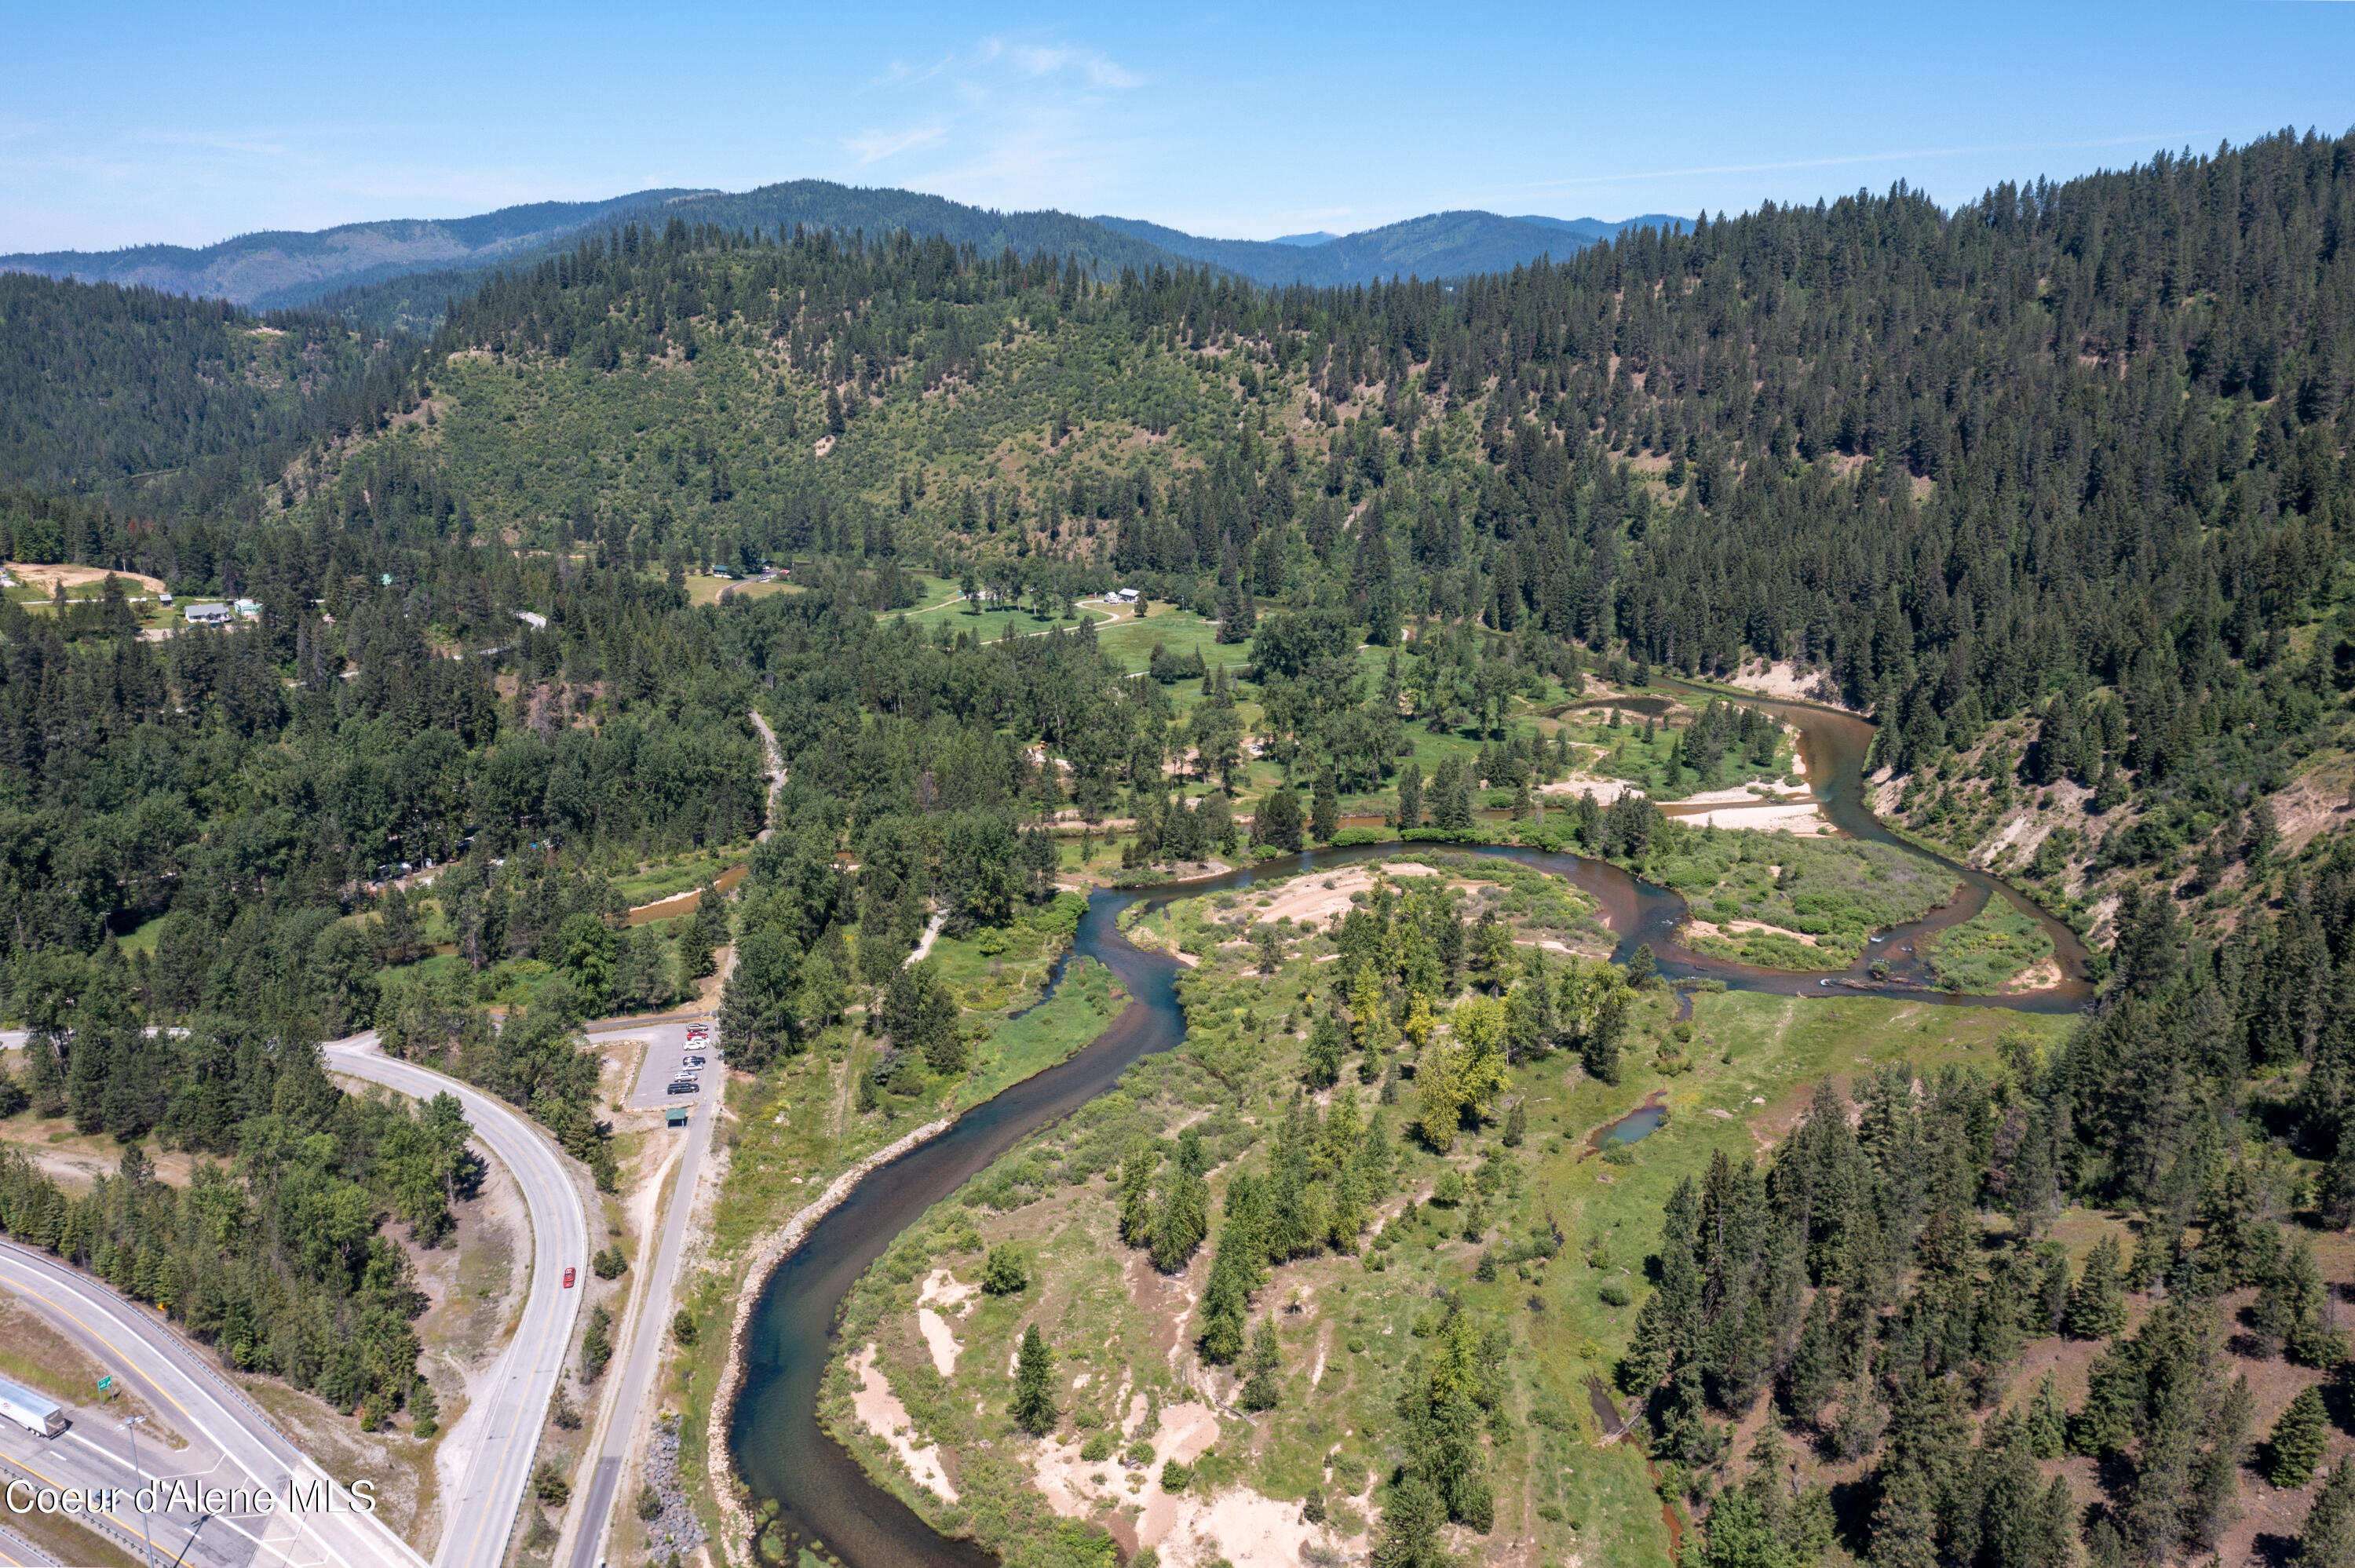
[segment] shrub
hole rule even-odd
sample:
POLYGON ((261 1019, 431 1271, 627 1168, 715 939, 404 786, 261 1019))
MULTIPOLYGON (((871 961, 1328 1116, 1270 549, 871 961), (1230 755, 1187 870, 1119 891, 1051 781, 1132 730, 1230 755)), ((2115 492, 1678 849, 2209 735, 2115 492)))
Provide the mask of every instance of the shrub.
POLYGON ((561 1509, 568 1503, 570 1496, 570 1482, 551 1461, 543 1461, 534 1472, 533 1484, 535 1494, 541 1503, 549 1507, 561 1509))
POLYGON ((636 1500, 636 1514, 641 1520, 650 1522, 658 1517, 662 1510, 660 1495, 650 1482, 643 1486, 636 1500))
POLYGON ((1623 1308, 1628 1305, 1631 1299, 1631 1295, 1625 1286, 1615 1281, 1604 1284, 1600 1289, 1599 1296, 1604 1303, 1614 1308, 1623 1308))
POLYGON ((1085 1462, 1095 1463, 1109 1458, 1114 1452, 1116 1439, 1110 1431, 1098 1431, 1089 1437, 1081 1450, 1081 1457, 1085 1462))
POLYGON ((693 1347, 697 1341, 699 1333, 689 1309, 682 1308, 675 1315, 671 1327, 671 1333, 675 1341, 682 1347, 693 1347))
POLYGON ((608 1280, 619 1277, 627 1268, 627 1258, 617 1243, 593 1254, 591 1266, 599 1278, 608 1280))
POLYGON ((1153 1446, 1149 1441, 1139 1439, 1129 1446, 1123 1457, 1124 1464, 1135 1467, 1141 1467, 1149 1464, 1153 1456, 1153 1446))
POLYGON ((981 1286, 986 1293, 1000 1296, 1017 1294, 1026 1289, 1028 1282, 1025 1259, 1019 1248, 1011 1243, 1003 1243, 990 1249, 984 1266, 981 1286))
POLYGON ((1187 1466, 1173 1458, 1164 1463, 1159 1484, 1166 1494, 1182 1494, 1191 1482, 1191 1472, 1187 1466))

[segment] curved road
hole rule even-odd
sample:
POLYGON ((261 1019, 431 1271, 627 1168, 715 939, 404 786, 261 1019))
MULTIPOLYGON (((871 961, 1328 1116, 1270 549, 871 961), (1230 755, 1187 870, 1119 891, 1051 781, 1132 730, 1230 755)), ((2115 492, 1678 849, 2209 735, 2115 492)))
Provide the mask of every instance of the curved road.
POLYGON ((158 1439, 141 1443, 135 1480, 128 1438, 102 1409, 85 1412, 57 1439, 40 1439, 12 1425, 0 1430, 0 1485, 23 1479, 37 1487, 100 1487, 122 1492, 121 1501, 96 1526, 117 1548, 139 1556, 151 1540, 157 1563, 289 1568, 423 1568, 423 1559, 370 1513, 359 1511, 344 1484, 359 1477, 328 1478, 166 1325, 52 1255, 0 1242, 0 1285, 123 1380, 187 1446, 175 1452, 158 1439), (161 1508, 142 1520, 133 1495, 141 1481, 162 1486, 166 1504, 174 1482, 185 1482, 196 1507, 161 1508), (259 1489, 273 1493, 277 1505, 268 1511, 236 1505, 259 1489), (299 1507, 286 1508, 291 1490, 299 1507))
POLYGON ((561 1287, 565 1268, 587 1271, 587 1214, 565 1158, 546 1134, 501 1099, 438 1072, 381 1054, 373 1031, 326 1045, 328 1066, 422 1101, 445 1091, 458 1097, 477 1137, 506 1168, 524 1193, 532 1228, 532 1276, 523 1314, 507 1349, 489 1375, 487 1393, 466 1418, 476 1422, 475 1448, 454 1494, 445 1499, 443 1536, 433 1559, 434 1568, 496 1568, 503 1560, 532 1470, 549 1401, 565 1370, 582 1291, 561 1287))

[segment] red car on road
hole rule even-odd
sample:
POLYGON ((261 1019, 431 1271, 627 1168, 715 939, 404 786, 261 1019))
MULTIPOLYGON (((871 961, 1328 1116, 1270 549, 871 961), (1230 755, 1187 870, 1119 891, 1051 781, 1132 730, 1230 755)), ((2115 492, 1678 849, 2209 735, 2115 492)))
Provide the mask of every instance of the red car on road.
POLYGON ((574 1285, 576 1277, 576 1267, 567 1267, 563 1276, 562 1285, 564 1288, 571 1288, 574 1285))

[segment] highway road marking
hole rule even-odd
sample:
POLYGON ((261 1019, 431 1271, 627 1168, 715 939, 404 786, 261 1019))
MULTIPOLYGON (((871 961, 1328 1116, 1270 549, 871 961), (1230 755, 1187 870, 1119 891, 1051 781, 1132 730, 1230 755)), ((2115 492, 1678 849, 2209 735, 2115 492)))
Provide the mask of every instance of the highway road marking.
MULTIPOLYGON (((504 1357, 507 1371, 499 1394, 485 1404, 484 1438, 471 1465, 457 1508, 474 1516, 473 1530, 462 1540, 453 1520, 432 1561, 479 1563, 486 1529, 501 1522, 504 1542, 531 1493, 530 1460, 537 1451, 538 1424, 530 1418, 546 1414, 527 1400, 532 1383, 551 1373, 560 1382, 569 1355, 569 1325, 577 1316, 578 1298, 555 1292, 542 1297, 538 1314, 527 1315, 504 1357), (502 1522, 491 1503, 506 1495, 513 1484, 517 1506, 502 1522), (552 1368, 546 1359, 552 1347, 556 1357, 552 1368)), ((445 1091, 456 1095, 482 1139, 508 1169, 526 1196, 527 1221, 533 1224, 530 1279, 553 1279, 568 1251, 585 1252, 587 1216, 559 1162, 553 1184, 538 1160, 558 1156, 552 1141, 512 1108, 477 1087, 437 1072, 381 1054, 372 1030, 329 1047, 344 1069, 415 1097, 445 1091), (543 1227, 530 1213, 535 1195, 550 1207, 555 1224, 543 1227), (568 1215, 579 1223, 580 1235, 564 1234, 568 1215)))
MULTIPOLYGON (((60 1492, 69 1489, 52 1478, 11 1456, 0 1455, 0 1460, 25 1471, 50 1489, 60 1492)), ((89 1510, 94 1517, 102 1518, 122 1525, 126 1534, 133 1533, 128 1524, 116 1519, 112 1513, 105 1510, 89 1510)), ((155 1542, 143 1522, 137 1533, 152 1551, 155 1542)), ((72 1517, 60 1510, 60 1517, 72 1517)))
MULTIPOLYGON (((186 1479, 192 1476, 201 1478, 218 1468, 219 1461, 207 1470, 200 1472, 182 1472, 167 1477, 154 1471, 143 1471, 130 1464, 126 1457, 115 1454, 75 1431, 67 1435, 94 1452, 120 1466, 133 1469, 134 1477, 152 1482, 186 1479)), ((199 1512, 190 1526, 191 1540, 205 1519, 216 1519, 226 1528, 253 1542, 260 1549, 274 1553, 292 1565, 296 1560, 282 1547, 255 1536, 236 1524, 232 1516, 223 1513, 199 1512)), ((169 1510, 161 1510, 167 1519, 171 1517, 169 1510)), ((246 1517, 264 1517, 258 1512, 246 1517)))
MULTIPOLYGON (((168 1393, 144 1367, 130 1360, 105 1335, 91 1326, 83 1318, 36 1286, 12 1280, 11 1286, 40 1299, 81 1328, 122 1360, 127 1374, 135 1372, 155 1393, 179 1411, 217 1452, 235 1463, 258 1486, 266 1485, 265 1478, 229 1444, 222 1442, 208 1425, 168 1393)), ((306 1532, 313 1537, 327 1563, 346 1561, 330 1547, 323 1534, 299 1514, 290 1515, 299 1536, 306 1532)), ((26 1260, 27 1273, 34 1263, 46 1270, 62 1266, 48 1257, 14 1245, 6 1251, 26 1260)), ((307 1455, 301 1457, 314 1473, 334 1484, 307 1455)), ((235 1421, 235 1414, 222 1405, 223 1414, 235 1421)), ((267 1452, 267 1445, 257 1438, 256 1443, 267 1452)), ((294 1467, 289 1467, 290 1478, 294 1467)))
POLYGON ((144 1380, 152 1390, 194 1423, 195 1417, 140 1365, 133 1361, 100 1330, 91 1326, 70 1308, 33 1286, 22 1287, 45 1301, 62 1315, 71 1319, 115 1355, 123 1363, 126 1372, 135 1372, 144 1380))

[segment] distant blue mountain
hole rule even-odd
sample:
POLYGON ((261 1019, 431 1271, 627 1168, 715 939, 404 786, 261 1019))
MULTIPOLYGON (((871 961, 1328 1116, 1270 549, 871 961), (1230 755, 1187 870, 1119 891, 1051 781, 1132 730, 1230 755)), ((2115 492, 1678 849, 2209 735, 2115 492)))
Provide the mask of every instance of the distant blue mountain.
POLYGON ((335 291, 435 269, 477 269, 547 245, 621 212, 659 207, 696 193, 663 188, 596 202, 529 204, 460 219, 383 219, 313 232, 260 231, 200 249, 155 244, 103 252, 65 251, 0 256, 0 270, 151 287, 168 292, 224 299, 257 310, 299 305, 335 291))
POLYGON ((1139 219, 1079 217, 1059 211, 998 212, 920 193, 803 179, 742 193, 654 189, 598 202, 530 204, 468 218, 368 221, 320 231, 252 233, 201 249, 154 244, 109 251, 0 255, 0 270, 149 286, 169 292, 223 298, 255 310, 314 303, 375 327, 430 331, 448 297, 469 293, 493 268, 526 266, 574 245, 581 234, 634 222, 658 227, 669 220, 779 232, 804 226, 876 237, 896 230, 943 237, 982 252, 1069 255, 1101 276, 1192 261, 1269 286, 1341 286, 1412 274, 1428 280, 1508 270, 1550 255, 1561 258, 1636 225, 1683 228, 1688 220, 1658 214, 1621 220, 1503 216, 1478 210, 1441 212, 1344 236, 1316 230, 1263 241, 1209 238, 1139 219))
POLYGON ((1668 232, 1685 232, 1690 228, 1692 220, 1664 214, 1645 214, 1614 222, 1586 217, 1564 219, 1538 215, 1520 215, 1514 221, 1574 233, 1590 241, 1610 238, 1630 228, 1654 228, 1668 232))
POLYGON ((1092 221, 1187 259, 1229 270, 1266 285, 1335 286, 1410 275, 1427 279, 1502 271, 1550 256, 1564 256, 1611 237, 1628 226, 1682 227, 1686 220, 1653 214, 1615 223, 1593 218, 1508 217, 1479 210, 1439 212, 1341 237, 1298 235, 1268 241, 1209 239, 1142 220, 1101 215, 1092 221))

